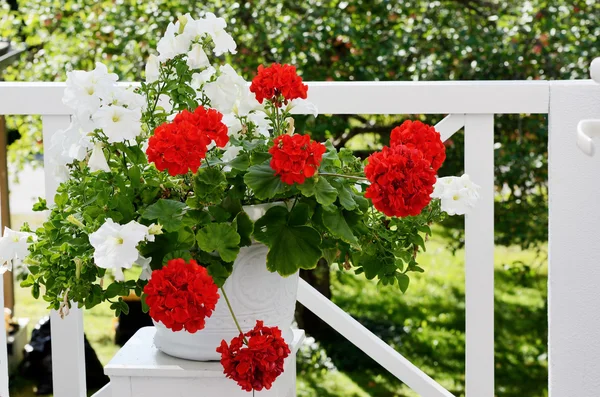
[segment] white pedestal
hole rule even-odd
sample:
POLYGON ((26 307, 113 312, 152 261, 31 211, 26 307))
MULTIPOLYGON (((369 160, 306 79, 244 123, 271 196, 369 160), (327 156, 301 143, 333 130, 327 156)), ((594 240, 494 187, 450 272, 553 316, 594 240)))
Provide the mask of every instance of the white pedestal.
MULTIPOLYGON (((247 397, 253 394, 240 389, 236 382, 225 377, 220 362, 199 362, 180 359, 169 356, 157 350, 153 342, 155 331, 155 327, 146 327, 139 330, 123 347, 105 367, 105 374, 110 377, 110 387, 113 397, 237 397, 247 397)), ((299 347, 304 338, 304 331, 295 329, 293 343, 291 348, 292 353, 286 360, 284 364, 284 371, 270 389, 255 393, 256 396, 273 397, 296 397, 296 354, 299 347)))

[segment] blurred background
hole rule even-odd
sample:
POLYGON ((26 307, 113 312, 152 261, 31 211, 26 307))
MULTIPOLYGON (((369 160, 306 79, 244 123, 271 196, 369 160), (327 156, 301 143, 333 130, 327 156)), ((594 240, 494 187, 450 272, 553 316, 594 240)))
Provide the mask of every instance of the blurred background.
MULTIPOLYGON (((228 29, 238 44, 238 54, 227 60, 249 81, 259 64, 275 62, 295 64, 305 81, 508 80, 588 78, 588 63, 600 54, 600 3, 596 0, 469 0, 409 1, 357 0, 339 1, 317 0, 218 0, 202 2, 181 0, 0 0, 0 79, 8 81, 64 81, 66 69, 92 69, 96 61, 103 62, 124 81, 141 81, 147 55, 151 54, 168 23, 187 11, 195 17, 208 10, 228 20, 228 29), (1 62, 3 54, 12 51, 14 55, 1 62)), ((496 206, 495 210, 496 396, 547 396, 547 316, 546 283, 547 221, 547 118, 541 115, 512 115, 495 117, 496 206)), ((393 288, 382 287, 335 268, 325 268, 304 277, 326 295, 457 396, 464 396, 464 273, 462 219, 454 216, 452 222, 439 227, 421 260, 426 272, 413 278, 406 295, 393 288)), ((410 390, 318 319, 298 308, 297 321, 311 336, 299 355, 298 396, 415 396, 410 390)), ((43 195, 43 152, 41 122, 37 117, 6 117, 12 227, 16 228, 25 221, 40 224, 29 210, 34 198, 43 195)), ((358 115, 334 116, 298 117, 295 128, 318 139, 329 139, 338 147, 349 147, 364 157, 388 142, 390 130, 408 117, 435 124, 445 115, 358 115)), ((119 347, 115 343, 115 321, 107 307, 98 307, 85 315, 85 331, 102 364, 106 364, 119 347)), ((47 313, 44 302, 36 301, 16 284, 14 315, 30 319, 30 328, 47 313)), ((447 142, 447 160, 440 175, 461 174, 463 165, 463 140, 460 132, 447 142)), ((37 381, 16 376, 13 383, 18 396, 33 395, 37 381)))

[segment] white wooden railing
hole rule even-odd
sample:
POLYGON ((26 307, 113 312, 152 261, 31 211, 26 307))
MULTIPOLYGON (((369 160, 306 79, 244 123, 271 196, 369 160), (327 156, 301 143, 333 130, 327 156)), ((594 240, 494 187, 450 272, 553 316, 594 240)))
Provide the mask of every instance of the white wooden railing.
MULTIPOLYGON (((466 217, 466 393, 468 397, 494 397, 494 383, 494 114, 549 114, 550 243, 549 272, 549 326, 550 392, 552 397, 575 396, 581 397, 596 396, 600 387, 600 298, 599 294, 600 276, 600 159, 587 157, 576 148, 576 127, 579 119, 600 118, 600 87, 589 81, 544 82, 539 81, 492 82, 327 82, 309 83, 311 98, 322 114, 448 114, 437 126, 445 140, 463 128, 465 135, 465 170, 481 187, 481 198, 475 210, 466 217)), ((321 318, 398 378, 424 397, 450 397, 453 395, 305 282, 300 282, 298 301, 321 318)), ((83 345, 83 317, 81 311, 74 309, 64 321, 52 312, 52 338, 54 395, 58 397, 82 397, 86 394, 83 345)), ((70 110, 61 103, 64 83, 0 83, 0 115, 42 115, 44 139, 48 143, 55 130, 68 126, 70 110)), ((4 331, 0 328, 0 397, 8 396, 8 381, 4 331)), ((46 174, 46 198, 51 203, 57 184, 50 173, 46 174)), ((45 161, 53 154, 46 152, 45 161)))

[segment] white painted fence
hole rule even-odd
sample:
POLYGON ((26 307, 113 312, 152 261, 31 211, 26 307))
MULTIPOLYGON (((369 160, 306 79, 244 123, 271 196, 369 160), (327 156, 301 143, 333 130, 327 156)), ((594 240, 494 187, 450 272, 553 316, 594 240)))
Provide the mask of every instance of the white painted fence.
MULTIPOLYGON (((554 397, 597 397, 600 389, 600 250, 600 157, 588 158, 576 148, 576 130, 579 119, 600 118, 600 87, 589 81, 552 82, 530 81, 500 82, 395 82, 309 83, 311 98, 323 114, 448 114, 438 127, 445 140, 462 128, 465 134, 465 170, 481 187, 481 199, 477 207, 466 219, 466 393, 468 397, 494 397, 494 269, 493 265, 494 245, 493 201, 494 197, 494 114, 514 114, 549 113, 550 241, 549 275, 550 395, 554 397)), ((450 393, 306 283, 302 282, 299 288, 298 300, 423 397, 450 397, 450 393)), ((83 397, 86 393, 83 350, 83 317, 80 311, 74 309, 65 321, 52 313, 54 395, 58 397, 83 397)), ((0 83, 0 115, 42 115, 45 142, 49 142, 52 134, 69 123, 69 109, 62 104, 63 83, 0 83)), ((5 348, 0 348, 0 397, 9 396, 5 348)), ((46 196, 50 203, 57 185, 50 172, 46 175, 46 196)), ((4 346, 4 331, 0 329, 0 345, 4 346)), ((46 160, 53 154, 46 152, 46 160)))

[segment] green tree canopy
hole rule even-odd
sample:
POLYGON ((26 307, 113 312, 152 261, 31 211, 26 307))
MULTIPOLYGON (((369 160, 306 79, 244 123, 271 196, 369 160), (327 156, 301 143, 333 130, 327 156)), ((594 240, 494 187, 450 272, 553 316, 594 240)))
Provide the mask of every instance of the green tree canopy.
MULTIPOLYGON (((234 58, 235 65, 247 79, 251 78, 258 64, 276 62, 294 63, 307 81, 440 80, 560 79, 586 78, 588 65, 600 52, 596 39, 600 36, 600 3, 595 0, 535 0, 524 2, 513 0, 417 0, 396 2, 381 0, 304 0, 262 0, 197 2, 188 0, 103 0, 92 3, 84 0, 21 0, 3 4, 0 0, 0 36, 28 44, 29 51, 3 73, 3 79, 15 81, 64 81, 66 69, 91 69, 95 61, 105 62, 124 80, 141 80, 147 55, 152 52, 166 25, 179 14, 190 12, 193 16, 209 10, 227 19, 230 30, 237 42, 239 54, 234 58)), ((522 115, 496 117, 496 184, 501 192, 496 211, 498 243, 518 243, 526 247, 546 239, 547 211, 547 125, 545 116, 522 115)), ((301 119, 296 123, 317 138, 330 138, 336 146, 349 146, 354 149, 369 150, 388 141, 390 128, 400 121, 401 117, 350 115, 301 119)), ((31 126, 30 118, 12 119, 12 126, 21 132, 22 138, 11 146, 12 159, 33 159, 41 150, 41 132, 31 126)), ((449 143, 449 160, 441 171, 445 174, 459 173, 462 168, 462 137, 458 136, 449 143)), ((437 122, 442 116, 409 115, 430 122, 437 122)))

